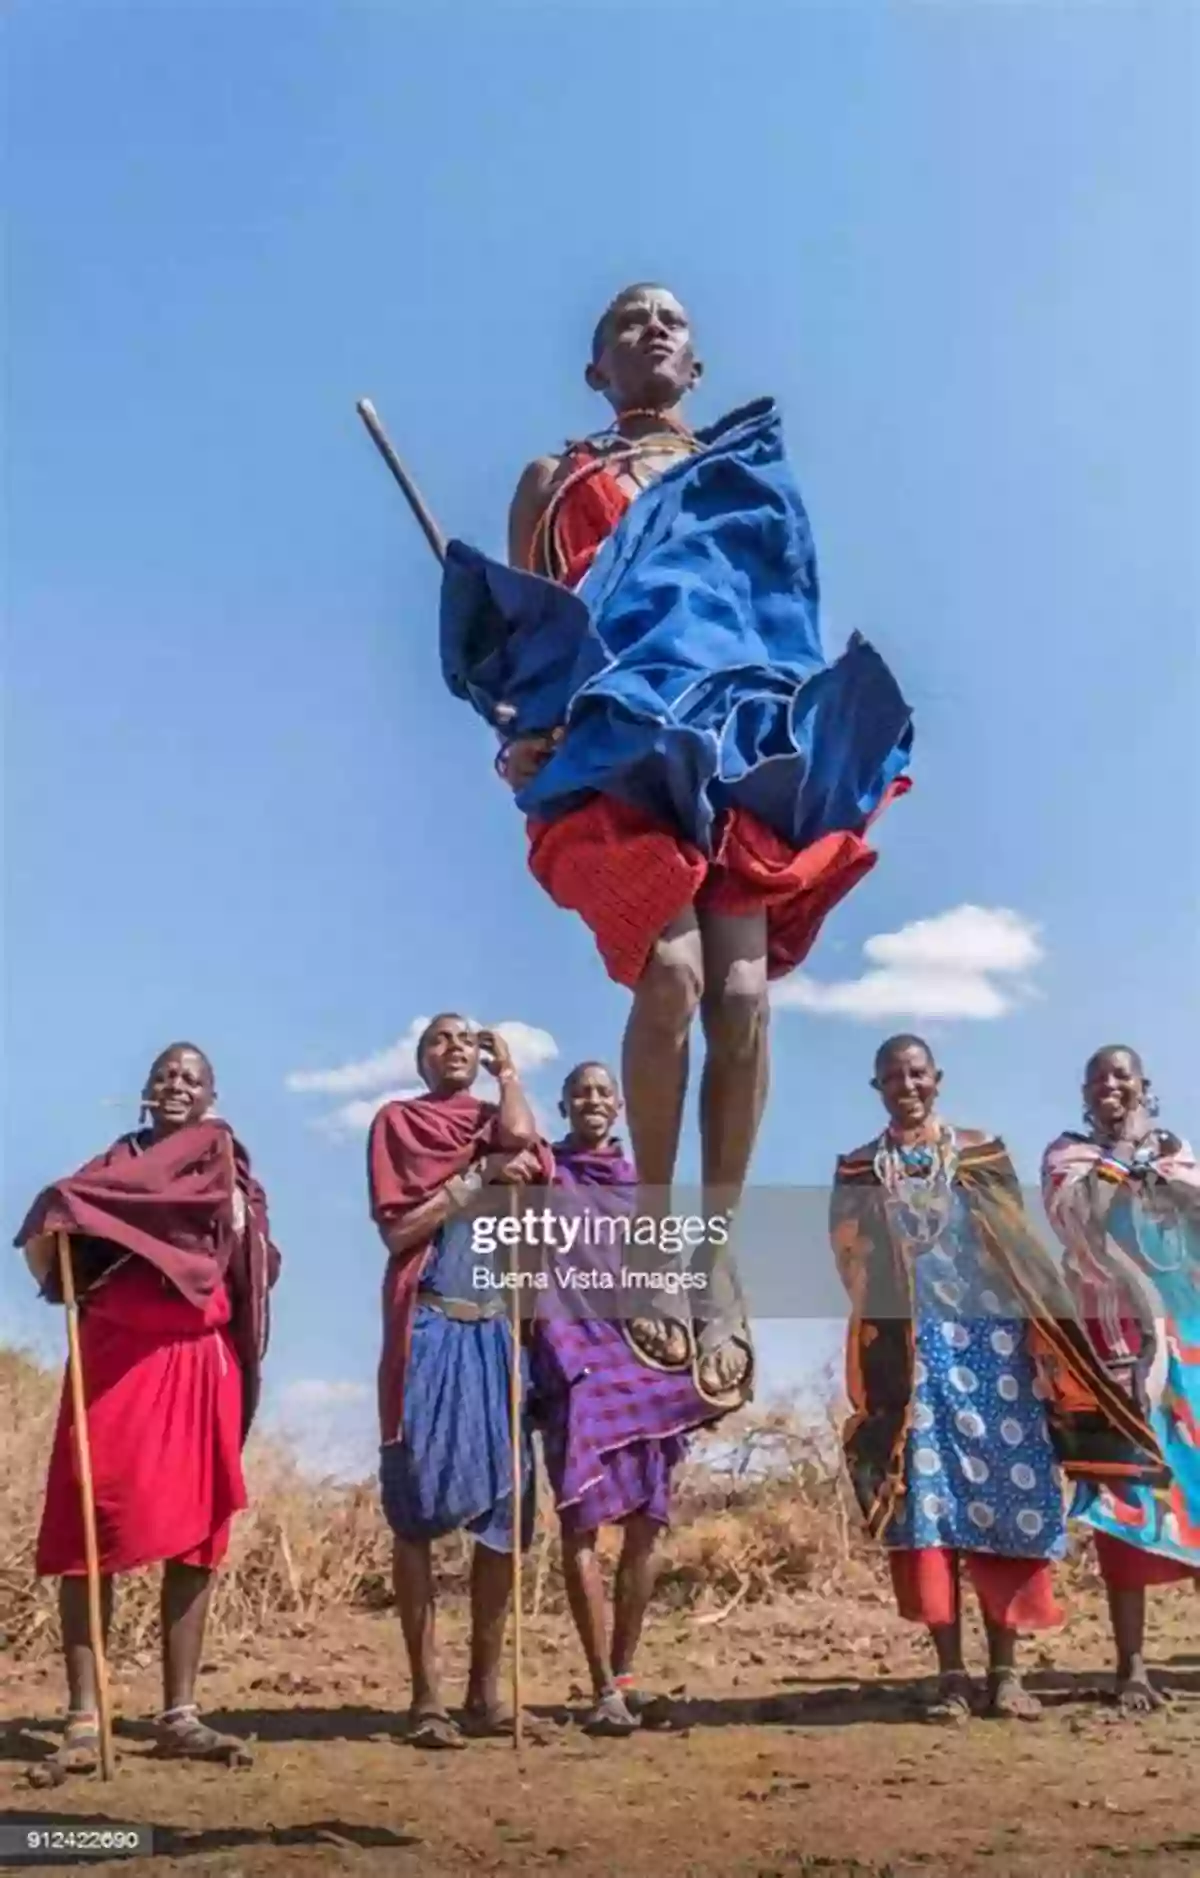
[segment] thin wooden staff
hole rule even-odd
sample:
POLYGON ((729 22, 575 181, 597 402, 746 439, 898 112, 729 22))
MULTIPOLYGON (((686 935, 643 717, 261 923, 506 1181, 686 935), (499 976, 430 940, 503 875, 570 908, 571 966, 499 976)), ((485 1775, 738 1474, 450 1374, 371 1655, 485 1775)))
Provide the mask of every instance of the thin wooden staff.
MULTIPOLYGON (((513 1714, 513 1743, 518 1756, 523 1752, 522 1600, 523 1586, 522 1557, 523 1511, 521 1326, 519 1234, 513 1232, 509 1258, 510 1300, 510 1323, 513 1346, 510 1369, 510 1432, 513 1505, 512 1591, 513 1605, 512 1682, 513 1714)), ((520 1188, 511 1186, 507 1198, 507 1215, 513 1219, 517 1218, 520 1188)))
POLYGON ((415 483, 394 449, 371 401, 363 397, 357 402, 356 409, 380 453, 406 498, 413 513, 439 563, 445 563, 447 544, 446 537, 435 521, 415 483))
POLYGON ((100 1768, 103 1781, 112 1780, 114 1769, 111 1708, 103 1620, 94 1495, 85 1389, 78 1326, 78 1313, 69 1235, 61 1230, 56 1235, 68 1340, 68 1360, 83 1523, 88 1595, 88 1630, 94 1665, 100 1737, 100 1768))

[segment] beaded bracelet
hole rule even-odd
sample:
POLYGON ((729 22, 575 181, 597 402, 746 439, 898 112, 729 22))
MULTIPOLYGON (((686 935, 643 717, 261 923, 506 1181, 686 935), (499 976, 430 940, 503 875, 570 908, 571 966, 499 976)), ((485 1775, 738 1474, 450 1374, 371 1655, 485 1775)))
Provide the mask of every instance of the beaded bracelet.
POLYGON ((1130 1167, 1111 1154, 1103 1154, 1098 1162, 1095 1170, 1098 1178, 1115 1185, 1124 1184, 1131 1172, 1130 1167))

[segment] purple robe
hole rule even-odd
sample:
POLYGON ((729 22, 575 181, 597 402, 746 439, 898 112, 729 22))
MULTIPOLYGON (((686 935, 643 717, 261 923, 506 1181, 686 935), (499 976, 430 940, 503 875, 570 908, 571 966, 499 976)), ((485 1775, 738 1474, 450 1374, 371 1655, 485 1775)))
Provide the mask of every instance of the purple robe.
MULTIPOLYGON (((574 1533, 618 1523, 636 1513, 668 1525, 672 1471, 687 1450, 687 1434, 721 1416, 696 1390, 689 1372, 666 1374, 642 1364, 630 1348, 613 1316, 588 1314, 588 1293, 555 1289, 541 1295, 531 1346, 532 1409, 542 1433, 547 1470, 564 1532, 574 1533)), ((554 1145, 555 1181, 567 1203, 595 1215, 632 1215, 636 1198, 636 1170, 616 1142, 594 1151, 565 1142, 554 1145)), ((577 1245, 569 1256, 574 1267, 620 1270, 621 1250, 577 1245)))

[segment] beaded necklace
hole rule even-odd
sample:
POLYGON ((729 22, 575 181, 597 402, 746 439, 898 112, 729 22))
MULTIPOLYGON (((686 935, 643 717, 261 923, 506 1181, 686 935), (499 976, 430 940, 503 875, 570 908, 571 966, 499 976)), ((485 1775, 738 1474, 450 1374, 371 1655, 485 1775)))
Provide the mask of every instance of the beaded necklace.
POLYGON ((887 1196, 888 1211, 894 1225, 910 1246, 928 1247, 937 1243, 950 1223, 954 1205, 953 1185, 959 1163, 955 1129, 939 1121, 932 1141, 919 1144, 928 1165, 921 1168, 914 1167, 888 1127, 878 1139, 873 1168, 887 1196))
MULTIPOLYGON (((680 446, 678 457, 701 454, 705 446, 672 414, 637 408, 620 413, 611 427, 580 445, 569 445, 567 454, 583 446, 593 453, 564 479, 552 494, 537 523, 531 543, 528 564, 531 571, 538 571, 539 561, 550 579, 560 581, 570 560, 559 534, 558 524, 564 501, 581 483, 602 471, 615 476, 650 457, 661 455, 664 436, 680 446), (635 439, 622 436, 620 425, 641 418, 653 418, 664 426, 660 432, 635 439)), ((633 475, 640 490, 649 486, 633 475)))

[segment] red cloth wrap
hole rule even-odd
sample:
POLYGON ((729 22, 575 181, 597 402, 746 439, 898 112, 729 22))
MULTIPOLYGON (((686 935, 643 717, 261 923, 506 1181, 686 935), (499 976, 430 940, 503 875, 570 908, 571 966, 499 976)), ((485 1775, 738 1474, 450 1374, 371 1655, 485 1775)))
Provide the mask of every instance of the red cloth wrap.
MULTIPOLYGON (((20 1247, 36 1236, 64 1231, 89 1243, 71 1246, 76 1287, 81 1304, 122 1253, 129 1253, 159 1274, 193 1310, 203 1313, 222 1290, 229 1297, 229 1334, 243 1371, 243 1433, 248 1433, 259 1399, 262 1361, 269 1341, 269 1293, 279 1276, 282 1258, 271 1239, 266 1194, 252 1174, 248 1153, 224 1121, 202 1121, 155 1141, 148 1133, 124 1136, 72 1175, 42 1190, 14 1240, 20 1247), (240 1191, 244 1205, 244 1228, 238 1230, 234 1193, 240 1191)), ((61 1302, 61 1282, 56 1264, 48 1275, 43 1294, 52 1302, 61 1302)))
MULTIPOLYGON (((768 977, 784 977, 808 956, 829 913, 875 865, 877 856, 860 831, 834 831, 798 851, 743 808, 724 816, 713 860, 627 803, 600 795, 555 821, 527 818, 529 870, 557 906, 578 913, 593 933, 610 979, 630 989, 638 984, 663 929, 693 903, 730 915, 766 911, 768 977)), ((583 578, 603 541, 612 533, 632 500, 586 446, 580 446, 566 459, 578 477, 556 506, 552 532, 566 562, 560 581, 571 588, 583 578)), ((891 784, 870 822, 912 785, 906 776, 891 784)))
POLYGON ((1023 1630, 1049 1629, 1062 1623, 1064 1614, 1055 1599, 1052 1569, 1045 1560, 1013 1558, 938 1548, 892 1550, 888 1555, 899 1616, 909 1621, 935 1628, 955 1624, 960 1614, 959 1566, 964 1567, 984 1613, 995 1626, 1023 1630))
MULTIPOLYGON (((609 976, 624 987, 637 985, 662 930, 692 903, 728 914, 767 913, 768 977, 784 977, 809 954, 829 913, 875 865, 877 855, 861 834, 841 830, 797 851, 746 810, 737 808, 724 817, 715 858, 709 863, 698 849, 616 798, 598 796, 554 822, 528 819, 529 871, 559 907, 579 913, 592 932, 609 976)), ((907 777, 890 786, 876 815, 910 786, 907 777)))
MULTIPOLYGON (((247 1504, 241 1457, 243 1409, 242 1372, 230 1333, 231 1304, 227 1286, 219 1281, 202 1306, 188 1301, 142 1259, 129 1259, 94 1288, 80 1317, 80 1350, 85 1389, 100 1568, 104 1575, 124 1573, 166 1560, 214 1569, 226 1554, 232 1517, 247 1504)), ((39 1576, 82 1576, 86 1562, 70 1379, 64 1381, 34 1565, 39 1576)))
MULTIPOLYGON (((381 1229, 398 1222, 438 1192, 453 1177, 466 1171, 474 1160, 496 1149, 497 1107, 465 1091, 444 1098, 428 1095, 384 1105, 373 1120, 367 1144, 368 1178, 372 1219, 381 1229)), ((398 1440, 402 1426, 404 1383, 420 1278, 433 1247, 435 1234, 388 1258, 382 1285, 382 1346, 377 1385, 381 1445, 398 1440)), ((540 1183, 548 1185, 553 1177, 553 1158, 544 1143, 537 1143, 540 1183)))
POLYGON ((1109 1534, 1097 1531, 1093 1535, 1098 1565, 1105 1587, 1115 1591, 1134 1591, 1182 1581, 1190 1578, 1200 1583, 1200 1572, 1183 1562, 1122 1541, 1109 1534))

